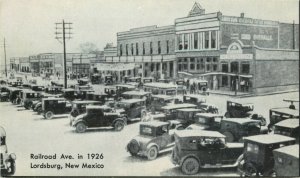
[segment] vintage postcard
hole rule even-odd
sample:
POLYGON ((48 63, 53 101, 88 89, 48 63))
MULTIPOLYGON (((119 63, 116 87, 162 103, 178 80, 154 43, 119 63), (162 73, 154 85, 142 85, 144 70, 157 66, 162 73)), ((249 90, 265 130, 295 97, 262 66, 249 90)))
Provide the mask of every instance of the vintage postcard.
POLYGON ((280 177, 284 176, 299 177, 299 0, 90 0, 0 0, 0 151, 1 176, 177 176, 230 177, 251 176, 280 177))

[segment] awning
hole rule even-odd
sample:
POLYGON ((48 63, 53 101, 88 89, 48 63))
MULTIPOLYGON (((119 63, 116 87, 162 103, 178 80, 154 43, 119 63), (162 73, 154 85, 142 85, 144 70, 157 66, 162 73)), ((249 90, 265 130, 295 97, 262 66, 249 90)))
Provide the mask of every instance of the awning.
POLYGON ((254 76, 249 74, 249 75, 238 74, 232 73, 218 72, 211 72, 209 73, 201 74, 198 76, 204 76, 217 75, 221 75, 234 76, 238 76, 246 78, 251 78, 254 76))
POLYGON ((189 76, 193 76, 193 74, 185 72, 178 72, 178 74, 188 75, 189 76))
POLYGON ((102 71, 123 71, 130 70, 140 67, 138 66, 134 63, 118 63, 110 64, 104 63, 100 63, 96 65, 97 70, 102 71))

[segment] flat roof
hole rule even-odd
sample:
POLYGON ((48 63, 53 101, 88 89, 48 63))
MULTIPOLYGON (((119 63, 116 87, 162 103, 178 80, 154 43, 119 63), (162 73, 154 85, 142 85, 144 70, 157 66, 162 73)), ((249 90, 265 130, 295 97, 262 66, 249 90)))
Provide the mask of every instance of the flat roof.
POLYGON ((173 97, 169 95, 152 95, 153 98, 157 98, 166 99, 173 99, 173 97))
POLYGON ((151 83, 145 83, 144 86, 149 87, 159 88, 166 89, 176 89, 177 87, 178 86, 170 83, 155 82, 151 83))
POLYGON ((64 98, 44 98, 41 100, 67 100, 64 98))
POLYGON ((176 110, 180 111, 187 112, 199 111, 199 112, 203 110, 195 108, 194 108, 181 108, 176 110))
POLYGON ((299 158, 299 144, 294 144, 296 145, 292 145, 286 146, 273 150, 275 152, 281 153, 293 156, 294 157, 299 158))
POLYGON ((196 107, 196 105, 192 104, 185 103, 181 104, 173 104, 162 107, 162 109, 176 109, 179 108, 177 109, 182 108, 196 107))
POLYGON ((299 119, 286 119, 284 120, 279 122, 274 125, 277 126, 291 128, 295 128, 299 127, 299 119))
POLYGON ((256 120, 248 118, 225 118, 222 120, 236 123, 243 124, 253 122, 260 123, 261 121, 260 120, 256 120))
POLYGON ((119 102, 121 103, 131 103, 129 104, 134 103, 144 101, 143 99, 124 99, 119 102))
POLYGON ((294 138, 293 138, 286 136, 275 134, 265 134, 263 135, 258 135, 246 137, 244 137, 244 140, 247 140, 263 144, 272 144, 284 142, 293 141, 296 139, 294 138))
POLYGON ((253 103, 250 103, 245 101, 241 99, 231 99, 229 100, 228 101, 228 102, 239 103, 237 104, 248 105, 253 105, 253 103))
POLYGON ((295 109, 290 109, 287 107, 283 108, 273 108, 269 110, 274 111, 276 112, 288 114, 288 115, 299 116, 299 110, 297 109, 293 110, 295 109))
POLYGON ((179 130, 181 131, 176 131, 176 135, 178 135, 180 137, 213 137, 224 138, 226 137, 222 134, 216 131, 212 131, 198 130, 179 130))
POLYGON ((104 105, 100 106, 96 105, 88 105, 87 104, 86 109, 100 109, 111 108, 108 106, 104 105))
POLYGON ((140 91, 128 91, 121 94, 130 95, 136 95, 140 96, 150 94, 150 92, 140 91))
POLYGON ((143 126, 142 125, 144 126, 157 127, 165 125, 169 125, 169 123, 160 121, 150 121, 148 122, 144 122, 139 125, 143 126))
POLYGON ((118 84, 120 85, 116 85, 114 86, 118 87, 116 86, 121 87, 133 88, 137 88, 135 86, 126 84, 118 84))
POLYGON ((197 113, 196 116, 209 117, 221 117, 223 116, 219 114, 209 113, 197 113))

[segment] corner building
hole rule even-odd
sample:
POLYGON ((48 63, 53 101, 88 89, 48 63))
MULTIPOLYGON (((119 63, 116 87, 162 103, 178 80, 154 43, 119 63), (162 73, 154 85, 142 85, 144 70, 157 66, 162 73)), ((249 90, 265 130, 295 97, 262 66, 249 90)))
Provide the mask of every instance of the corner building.
POLYGON ((220 12, 212 13, 206 13, 199 3, 195 3, 187 17, 179 18, 175 19, 174 25, 161 27, 153 26, 137 28, 124 32, 117 33, 117 50, 118 56, 114 57, 106 58, 106 62, 110 62, 137 63, 137 68, 130 73, 132 76, 139 75, 145 77, 150 76, 154 71, 163 74, 159 77, 172 78, 176 78, 181 74, 189 74, 196 78, 206 78, 209 82, 209 87, 214 90, 237 91, 257 94, 260 93, 299 89, 299 79, 298 69, 299 63, 299 24, 294 24, 282 23, 275 21, 247 18, 243 13, 238 17, 224 15, 220 12))

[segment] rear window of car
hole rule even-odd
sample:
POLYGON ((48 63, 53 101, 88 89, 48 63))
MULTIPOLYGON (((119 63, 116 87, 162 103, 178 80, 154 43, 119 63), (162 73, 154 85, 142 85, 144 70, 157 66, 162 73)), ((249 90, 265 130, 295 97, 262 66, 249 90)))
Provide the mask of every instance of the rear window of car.
POLYGON ((247 146, 247 151, 250 152, 254 153, 258 153, 259 149, 259 146, 255 144, 251 143, 248 143, 247 146))
POLYGON ((153 136, 154 134, 154 129, 152 127, 146 126, 141 126, 140 129, 140 134, 142 135, 146 135, 153 136))

